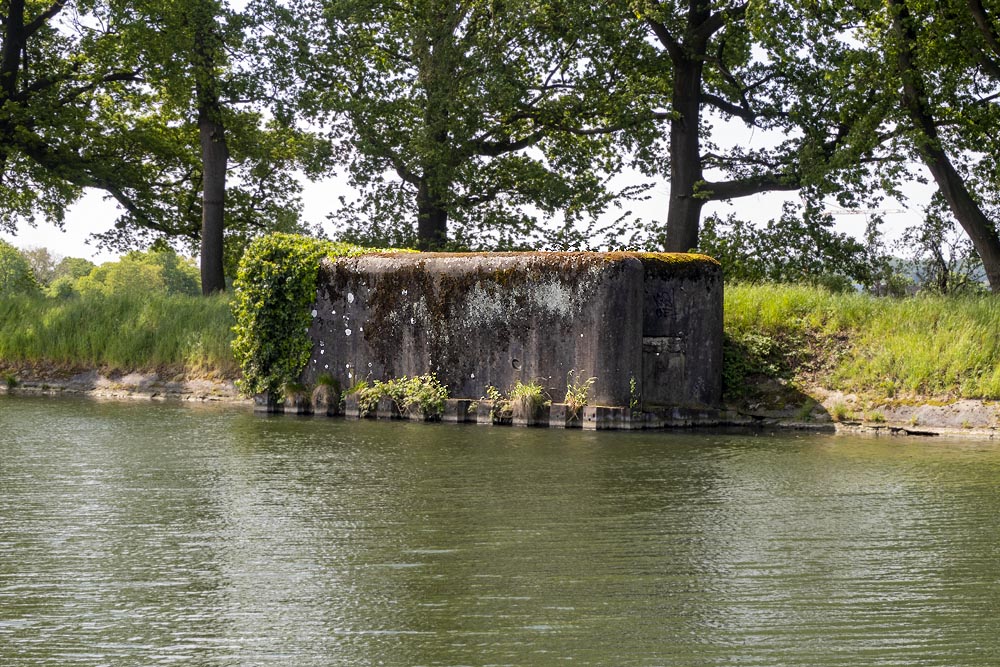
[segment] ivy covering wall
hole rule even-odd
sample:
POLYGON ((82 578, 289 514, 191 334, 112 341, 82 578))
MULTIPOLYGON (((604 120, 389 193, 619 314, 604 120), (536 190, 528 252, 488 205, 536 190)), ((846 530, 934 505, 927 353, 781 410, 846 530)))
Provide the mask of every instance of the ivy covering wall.
POLYGON ((276 233, 258 239, 249 246, 240 263, 234 285, 235 297, 233 303, 235 320, 233 350, 243 376, 239 382, 240 390, 249 396, 266 392, 280 397, 285 383, 296 380, 309 359, 311 344, 307 331, 311 321, 310 306, 315 301, 320 262, 325 258, 352 257, 381 250, 290 234, 276 233))

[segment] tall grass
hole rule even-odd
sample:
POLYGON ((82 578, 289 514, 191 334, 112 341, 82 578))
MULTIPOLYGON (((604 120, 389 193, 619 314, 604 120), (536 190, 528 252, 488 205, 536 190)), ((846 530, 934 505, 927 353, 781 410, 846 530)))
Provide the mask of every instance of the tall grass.
POLYGON ((836 389, 881 394, 887 397, 913 395, 1000 399, 1000 297, 987 295, 955 297, 925 296, 903 299, 888 299, 859 294, 834 294, 820 288, 779 285, 726 285, 725 328, 731 339, 763 334, 786 341, 789 355, 823 360, 823 381, 836 389))
POLYGON ((231 377, 238 372, 231 350, 233 320, 227 296, 205 297, 120 294, 108 296, 93 293, 66 299, 57 299, 38 296, 5 296, 0 299, 0 361, 7 363, 29 363, 71 367, 98 367, 113 371, 152 370, 165 367, 195 375, 231 377))

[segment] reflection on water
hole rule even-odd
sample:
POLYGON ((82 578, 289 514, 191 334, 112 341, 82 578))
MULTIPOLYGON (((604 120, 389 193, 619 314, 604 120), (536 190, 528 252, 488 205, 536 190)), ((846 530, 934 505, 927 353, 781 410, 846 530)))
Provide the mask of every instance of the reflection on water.
POLYGON ((848 437, 598 433, 259 417, 244 409, 6 398, 0 407, 0 665, 644 665, 1000 665, 1000 447, 991 443, 854 439, 848 437))

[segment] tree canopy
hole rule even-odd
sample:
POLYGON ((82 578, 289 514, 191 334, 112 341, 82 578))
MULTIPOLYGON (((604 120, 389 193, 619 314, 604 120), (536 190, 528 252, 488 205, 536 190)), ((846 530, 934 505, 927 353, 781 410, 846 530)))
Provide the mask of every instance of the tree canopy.
POLYGON ((522 1, 450 0, 316 0, 293 3, 286 9, 283 48, 294 50, 303 103, 316 123, 324 123, 347 165, 351 183, 365 194, 359 205, 339 211, 352 234, 398 245, 438 248, 453 240, 464 246, 507 246, 532 236, 539 218, 558 218, 567 224, 599 213, 609 200, 604 181, 615 168, 616 155, 608 132, 593 125, 600 99, 589 94, 614 74, 587 62, 587 33, 566 31, 566 19, 555 4, 522 1))
POLYGON ((1000 27, 995 0, 894 0, 820 4, 798 0, 607 0, 253 0, 237 9, 225 0, 9 0, 0 5, 0 227, 8 231, 43 220, 62 225, 67 207, 86 189, 100 189, 120 206, 121 217, 98 241, 114 249, 171 245, 202 252, 202 290, 222 289, 246 243, 264 231, 301 231, 301 178, 341 173, 361 196, 332 210, 340 235, 352 241, 433 249, 591 246, 595 242, 683 251, 721 240, 750 248, 773 231, 790 257, 818 238, 838 246, 821 211, 825 197, 853 207, 897 191, 915 158, 925 164, 948 209, 935 208, 922 243, 933 244, 953 216, 969 236, 993 289, 1000 289, 1000 240, 995 221, 1000 209, 1000 27), (804 210, 742 237, 701 229, 704 205, 772 190, 800 190, 804 210), (611 185, 626 166, 669 185, 662 218, 630 227, 607 213, 641 191, 644 184, 611 185), (739 127, 753 142, 723 140, 722 127, 739 127))

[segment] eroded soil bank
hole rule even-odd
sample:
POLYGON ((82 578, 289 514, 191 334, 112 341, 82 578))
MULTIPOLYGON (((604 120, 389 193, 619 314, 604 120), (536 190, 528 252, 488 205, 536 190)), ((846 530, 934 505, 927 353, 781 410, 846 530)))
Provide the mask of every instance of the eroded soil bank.
POLYGON ((56 396, 61 395, 87 395, 95 398, 116 399, 175 400, 207 402, 212 401, 253 404, 240 394, 233 378, 210 376, 195 376, 172 369, 160 369, 129 373, 113 372, 97 369, 26 366, 0 368, 0 393, 12 393, 56 396))

